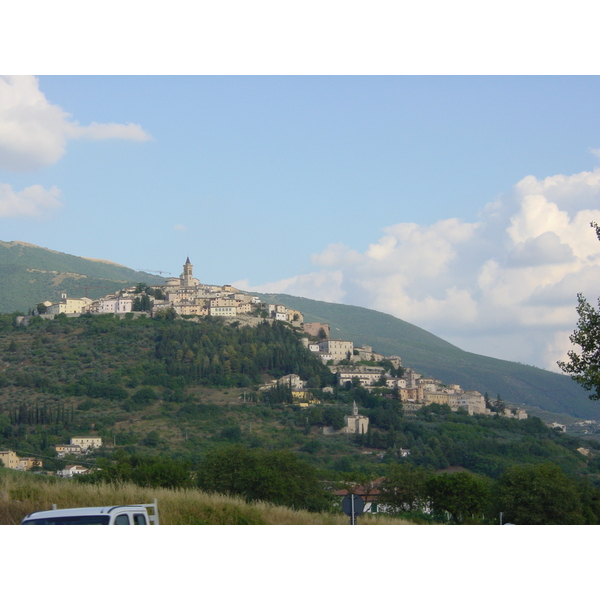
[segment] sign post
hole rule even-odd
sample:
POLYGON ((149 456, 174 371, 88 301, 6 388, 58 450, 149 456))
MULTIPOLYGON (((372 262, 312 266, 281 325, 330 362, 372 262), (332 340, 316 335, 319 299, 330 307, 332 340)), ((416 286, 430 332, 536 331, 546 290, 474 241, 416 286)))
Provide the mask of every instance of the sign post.
POLYGON ((344 513, 350 517, 350 524, 355 526, 356 522, 356 517, 363 514, 364 508, 364 501, 360 495, 354 494, 349 494, 343 498, 342 503, 342 509, 344 513))

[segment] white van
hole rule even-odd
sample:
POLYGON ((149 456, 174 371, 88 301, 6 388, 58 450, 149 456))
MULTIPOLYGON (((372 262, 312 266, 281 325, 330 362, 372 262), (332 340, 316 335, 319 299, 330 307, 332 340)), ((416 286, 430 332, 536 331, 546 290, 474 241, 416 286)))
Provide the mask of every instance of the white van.
POLYGON ((57 509, 35 512, 28 515, 22 520, 21 525, 142 525, 159 524, 157 500, 155 499, 153 504, 144 504, 115 506, 57 509))

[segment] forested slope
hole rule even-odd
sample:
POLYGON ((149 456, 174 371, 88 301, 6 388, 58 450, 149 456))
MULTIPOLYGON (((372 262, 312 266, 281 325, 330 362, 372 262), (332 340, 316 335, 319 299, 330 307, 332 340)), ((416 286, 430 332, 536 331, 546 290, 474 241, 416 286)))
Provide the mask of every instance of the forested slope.
POLYGON ((57 301, 63 292, 72 297, 84 297, 97 298, 143 281, 149 284, 158 284, 164 282, 162 278, 146 273, 139 272, 113 263, 74 256, 19 242, 0 242, 0 312, 20 311, 25 313, 40 302, 47 300, 57 301))

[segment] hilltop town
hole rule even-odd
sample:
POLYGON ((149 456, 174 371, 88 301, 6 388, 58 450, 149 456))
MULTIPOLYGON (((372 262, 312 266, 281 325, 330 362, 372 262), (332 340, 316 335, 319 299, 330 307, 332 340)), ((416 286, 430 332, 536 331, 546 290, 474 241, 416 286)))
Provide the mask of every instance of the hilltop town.
MULTIPOLYGON (((300 341, 337 375, 339 385, 360 385, 367 389, 384 386, 397 395, 406 411, 416 410, 424 405, 435 404, 447 405, 453 410, 463 409, 470 414, 501 414, 507 417, 521 419, 528 418, 525 410, 491 406, 482 393, 475 390, 463 390, 459 385, 425 377, 408 367, 403 367, 401 356, 385 356, 376 352, 369 346, 355 347, 353 341, 331 339, 329 325, 325 323, 304 323, 303 313, 280 304, 263 303, 258 296, 246 293, 229 285, 222 286, 203 284, 193 275, 193 266, 188 256, 180 276, 166 279, 165 285, 150 287, 142 285, 124 289, 96 300, 85 298, 69 298, 64 294, 58 302, 45 301, 39 304, 34 312, 43 318, 51 318, 62 313, 72 317, 87 313, 124 315, 130 313, 155 317, 168 315, 186 317, 220 317, 250 325, 267 320, 283 321, 307 335, 300 341)), ((283 377, 297 394, 307 389, 307 383, 292 375, 283 377)), ((26 322, 27 317, 21 317, 22 322, 26 322)), ((352 426, 348 432, 355 433, 352 426)))
MULTIPOLYGON (((220 317, 250 325, 267 320, 283 321, 307 335, 301 338, 302 344, 313 353, 337 375, 339 385, 360 385, 367 389, 384 386, 397 395, 406 410, 416 410, 421 406, 435 403, 449 406, 453 410, 463 409, 470 414, 496 414, 500 411, 503 416, 520 419, 528 418, 525 410, 506 408, 491 410, 490 403, 481 392, 474 390, 463 390, 459 385, 425 377, 408 367, 403 367, 401 356, 385 356, 376 352, 369 346, 356 347, 352 341, 330 338, 330 326, 326 323, 304 323, 303 313, 280 304, 263 303, 259 297, 239 290, 230 285, 223 286, 203 284, 193 275, 193 266, 188 256, 180 276, 166 279, 165 285, 150 287, 141 284, 95 300, 87 298, 69 298, 64 293, 58 302, 45 301, 39 304, 33 313, 47 319, 63 313, 71 318, 87 313, 144 316, 158 317, 168 315, 184 317, 220 317)), ((283 377, 296 393, 305 390, 308 383, 293 375, 283 377)), ((18 317, 25 325, 28 317, 18 317)))
MULTIPOLYGON (((498 399, 494 401, 477 390, 463 390, 459 385, 424 376, 402 363, 402 358, 395 355, 388 356, 378 353, 369 345, 356 346, 352 340, 332 339, 329 325, 325 323, 305 323, 301 312, 282 305, 262 302, 258 296, 246 293, 229 285, 220 286, 203 284, 193 274, 193 266, 188 257, 180 277, 167 279, 164 285, 150 288, 144 284, 120 290, 110 295, 94 300, 87 298, 69 298, 64 293, 58 302, 45 301, 37 305, 33 316, 17 318, 25 326, 34 315, 49 320, 61 315, 71 318, 89 314, 112 314, 121 318, 139 318, 146 317, 194 320, 217 316, 225 321, 253 325, 267 321, 278 321, 286 323, 300 334, 300 342, 336 375, 337 385, 346 389, 359 386, 367 390, 377 390, 401 402, 405 415, 409 415, 426 405, 447 405, 451 411, 463 410, 470 415, 499 415, 520 420, 528 418, 526 411, 519 408, 510 408, 498 399)), ((322 403, 311 391, 315 382, 304 381, 294 373, 264 383, 258 390, 262 392, 281 386, 288 388, 294 403, 303 408, 322 403)), ((369 417, 360 414, 355 402, 350 413, 345 416, 343 427, 335 429, 329 426, 322 427, 322 434, 366 434, 369 430, 369 417)), ((103 445, 102 439, 94 438, 91 448, 85 440, 56 445, 57 456, 75 458, 103 445)), ((0 452, 0 459, 8 468, 27 470, 40 467, 39 461, 32 458, 20 458, 12 451, 0 452)), ((67 465, 58 475, 69 477, 88 471, 79 465, 67 465)), ((323 387, 322 393, 333 392, 331 387, 323 387)))

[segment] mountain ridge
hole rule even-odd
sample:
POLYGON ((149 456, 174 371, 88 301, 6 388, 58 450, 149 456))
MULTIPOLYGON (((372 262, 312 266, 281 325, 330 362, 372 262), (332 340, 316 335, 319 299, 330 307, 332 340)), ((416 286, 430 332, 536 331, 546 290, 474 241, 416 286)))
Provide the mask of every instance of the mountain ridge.
POLYGON ((0 312, 26 312, 44 300, 58 301, 62 292, 73 297, 87 296, 94 299, 143 281, 149 284, 162 284, 164 279, 141 271, 137 271, 110 261, 80 257, 45 248, 24 242, 0 242, 0 278, 2 282, 0 289, 0 312))

